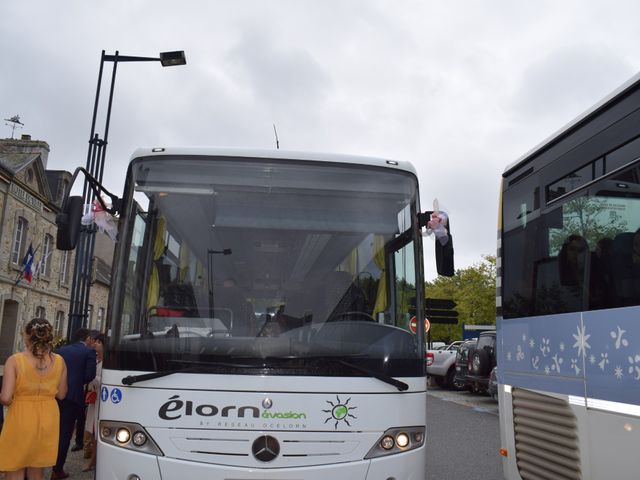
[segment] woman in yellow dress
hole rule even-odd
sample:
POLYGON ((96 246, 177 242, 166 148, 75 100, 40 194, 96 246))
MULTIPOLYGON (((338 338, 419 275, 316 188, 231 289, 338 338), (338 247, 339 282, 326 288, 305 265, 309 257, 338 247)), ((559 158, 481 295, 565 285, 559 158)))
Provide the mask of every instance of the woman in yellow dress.
POLYGON ((44 468, 54 465, 57 457, 59 433, 59 410, 55 398, 62 399, 66 396, 67 387, 66 367, 63 358, 53 352, 53 328, 47 320, 35 318, 28 323, 23 334, 25 351, 12 355, 5 363, 0 403, 8 407, 7 414, 0 437, 0 471, 5 471, 5 480, 23 480, 26 472, 28 480, 40 480, 44 478, 44 468))

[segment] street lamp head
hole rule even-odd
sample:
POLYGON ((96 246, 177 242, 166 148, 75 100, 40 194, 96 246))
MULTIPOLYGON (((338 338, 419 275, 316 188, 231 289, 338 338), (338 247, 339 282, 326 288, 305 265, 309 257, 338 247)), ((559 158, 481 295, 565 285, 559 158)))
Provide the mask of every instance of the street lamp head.
POLYGON ((171 66, 184 65, 186 64, 186 59, 184 51, 173 51, 169 52, 160 52, 160 61, 163 67, 171 66))

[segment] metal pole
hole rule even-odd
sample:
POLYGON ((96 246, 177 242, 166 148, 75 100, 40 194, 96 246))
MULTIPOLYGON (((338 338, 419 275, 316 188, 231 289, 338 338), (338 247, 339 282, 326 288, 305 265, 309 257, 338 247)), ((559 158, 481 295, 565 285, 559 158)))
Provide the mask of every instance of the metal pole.
MULTIPOLYGON (((102 182, 105 160, 114 91, 118 62, 137 62, 160 61, 164 66, 173 65, 184 65, 186 61, 183 52, 164 52, 160 54, 160 58, 151 57, 121 56, 117 50, 114 55, 106 55, 102 50, 89 141, 89 146, 87 156, 86 169, 98 182, 102 182), (103 139, 95 132, 101 89, 104 64, 107 60, 113 64, 103 139)), ((76 259, 70 298, 69 322, 67 329, 67 340, 70 340, 74 331, 81 327, 86 326, 87 310, 90 294, 90 285, 95 242, 96 225, 81 226, 80 236, 76 252, 76 259)), ((85 204, 91 205, 96 196, 85 178, 83 189, 83 200, 85 204)))
POLYGON ((211 319, 215 318, 214 299, 214 286, 213 281, 214 283, 213 260, 213 254, 209 249, 208 254, 208 278, 209 290, 208 294, 209 298, 209 314, 211 319))
MULTIPOLYGON (((99 181, 102 180, 111 112, 118 60, 118 51, 113 58, 106 56, 103 49, 101 57, 89 141, 86 165, 87 171, 99 181), (100 139, 95 131, 98 111, 104 66, 106 60, 112 61, 113 64, 107 114, 105 121, 104 139, 100 139)), ((87 315, 90 296, 90 286, 96 231, 95 224, 81 227, 80 237, 76 251, 76 258, 70 300, 69 322, 67 330, 67 340, 70 340, 73 334, 78 328, 87 327, 87 315)), ((95 197, 86 180, 83 187, 83 197, 85 205, 91 205, 95 197)))

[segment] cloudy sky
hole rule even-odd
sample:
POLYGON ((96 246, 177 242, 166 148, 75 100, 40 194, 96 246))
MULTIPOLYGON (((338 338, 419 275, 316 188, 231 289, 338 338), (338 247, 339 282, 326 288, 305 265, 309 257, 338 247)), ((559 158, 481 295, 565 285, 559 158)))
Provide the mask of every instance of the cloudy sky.
MULTIPOLYGON (((0 13, 0 43, 2 50, 0 82, 0 118, 19 115, 26 126, 15 135, 28 134, 51 145, 48 168, 72 170, 85 162, 101 50, 122 55, 157 56, 159 51, 186 50, 188 66, 163 69, 158 63, 119 64, 104 180, 107 187, 120 194, 129 154, 138 146, 197 145, 276 148, 272 124, 276 123, 282 149, 370 155, 412 161, 420 175, 422 208, 429 209, 435 197, 451 213, 458 268, 471 265, 495 250, 498 193, 501 171, 512 162, 640 71, 640 1, 544 0, 413 1, 393 0, 327 0, 191 1, 143 0, 90 1, 4 0, 0 13)), ((0 123, 0 137, 11 137, 11 128, 0 123)), ((434 273, 427 260, 428 277, 434 273)))

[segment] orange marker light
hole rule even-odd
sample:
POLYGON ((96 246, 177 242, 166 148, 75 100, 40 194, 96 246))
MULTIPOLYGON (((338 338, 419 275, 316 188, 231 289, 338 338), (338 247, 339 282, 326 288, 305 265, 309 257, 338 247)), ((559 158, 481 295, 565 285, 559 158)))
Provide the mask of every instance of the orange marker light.
POLYGON ((500 448, 499 452, 501 456, 506 457, 508 456, 508 453, 507 449, 503 448, 500 448))

